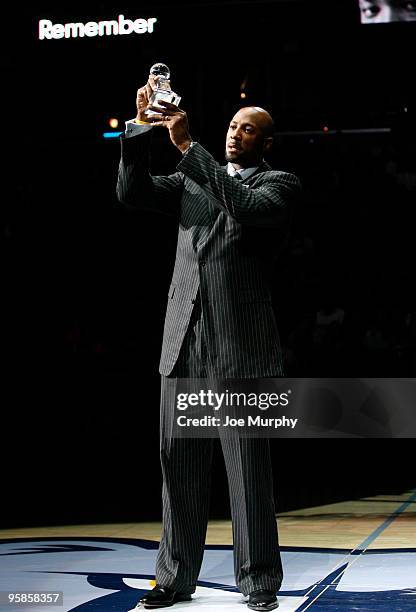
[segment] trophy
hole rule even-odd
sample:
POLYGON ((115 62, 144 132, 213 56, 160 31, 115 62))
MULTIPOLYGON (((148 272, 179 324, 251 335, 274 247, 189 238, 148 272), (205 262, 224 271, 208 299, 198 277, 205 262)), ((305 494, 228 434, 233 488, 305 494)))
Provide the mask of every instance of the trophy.
MULTIPOLYGON (((150 104, 163 110, 163 107, 158 104, 159 100, 164 100, 178 106, 181 99, 181 97, 171 90, 170 83, 170 70, 167 65, 160 63, 155 63, 150 69, 150 75, 157 77, 156 84, 156 88, 153 92, 149 100, 150 104)), ((146 115, 154 115, 159 113, 151 110, 146 110, 146 115)))

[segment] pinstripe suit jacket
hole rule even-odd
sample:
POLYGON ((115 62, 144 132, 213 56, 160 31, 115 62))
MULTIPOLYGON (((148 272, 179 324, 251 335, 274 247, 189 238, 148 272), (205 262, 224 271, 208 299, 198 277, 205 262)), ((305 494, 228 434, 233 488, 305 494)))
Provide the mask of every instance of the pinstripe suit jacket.
POLYGON ((167 376, 171 373, 179 355, 198 293, 201 301, 210 375, 221 378, 245 378, 283 376, 279 337, 271 301, 270 280, 274 258, 287 233, 291 216, 291 200, 301 185, 295 175, 273 170, 264 161, 255 174, 241 182, 230 176, 198 142, 182 158, 174 175, 152 177, 149 172, 149 148, 151 137, 149 133, 127 138, 121 137, 122 150, 117 185, 117 195, 120 202, 127 205, 167 213, 177 217, 179 226, 176 258, 172 281, 169 289, 159 373, 167 376))

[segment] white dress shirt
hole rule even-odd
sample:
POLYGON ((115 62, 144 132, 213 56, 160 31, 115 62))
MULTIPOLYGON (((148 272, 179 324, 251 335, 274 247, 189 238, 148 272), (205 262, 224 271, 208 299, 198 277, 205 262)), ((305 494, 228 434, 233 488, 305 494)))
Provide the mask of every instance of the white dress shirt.
POLYGON ((234 176, 238 173, 240 175, 242 180, 244 181, 250 176, 256 172, 259 166, 255 167, 244 168, 237 170, 235 169, 231 162, 228 162, 227 168, 227 172, 230 176, 234 176))

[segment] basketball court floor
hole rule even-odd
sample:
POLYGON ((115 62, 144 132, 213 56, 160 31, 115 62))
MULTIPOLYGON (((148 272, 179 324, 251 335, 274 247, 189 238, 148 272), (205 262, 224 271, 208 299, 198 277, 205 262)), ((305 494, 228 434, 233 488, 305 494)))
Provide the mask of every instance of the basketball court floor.
MULTIPOLYGON (((361 611, 416 612, 416 490, 397 495, 384 495, 279 514, 278 521, 284 571, 284 580, 279 595, 279 612, 306 611, 344 612, 361 611)), ((102 612, 127 612, 153 584, 155 561, 160 533, 160 523, 136 524, 82 525, 6 530, 0 531, 0 573, 1 611, 102 612), (8 593, 63 593, 63 604, 58 606, 49 604, 9 604, 8 593)), ((221 610, 240 612, 247 610, 243 596, 236 590, 233 574, 231 526, 228 521, 209 523, 205 554, 199 582, 193 601, 177 604, 171 609, 177 612, 216 612, 221 610)))

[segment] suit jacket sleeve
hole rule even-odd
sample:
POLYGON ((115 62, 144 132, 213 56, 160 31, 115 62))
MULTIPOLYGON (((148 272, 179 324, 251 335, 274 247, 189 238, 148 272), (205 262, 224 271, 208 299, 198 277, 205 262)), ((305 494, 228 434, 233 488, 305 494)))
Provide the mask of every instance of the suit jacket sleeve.
POLYGON ((214 159, 199 143, 195 143, 180 162, 177 167, 184 175, 198 184, 209 198, 213 204, 242 224, 263 227, 279 226, 286 223, 288 210, 293 196, 300 190, 300 180, 292 174, 284 172, 270 171, 259 174, 251 187, 246 186, 227 174, 226 169, 218 164, 214 159))
POLYGON ((183 185, 183 175, 179 172, 166 176, 152 177, 149 170, 150 162, 150 153, 151 131, 142 134, 126 138, 123 134, 120 138, 121 146, 121 157, 119 166, 116 192, 119 202, 129 208, 150 210, 175 216, 178 214, 183 185))

